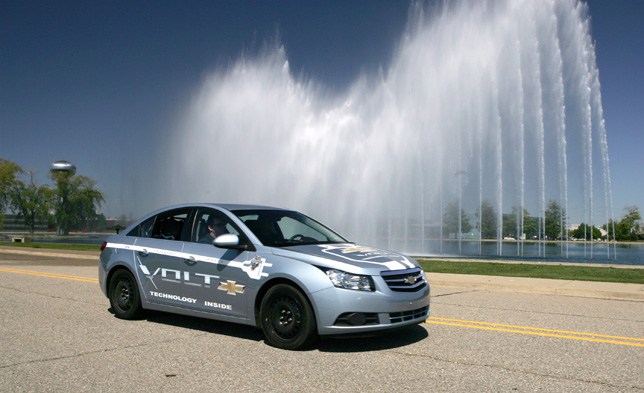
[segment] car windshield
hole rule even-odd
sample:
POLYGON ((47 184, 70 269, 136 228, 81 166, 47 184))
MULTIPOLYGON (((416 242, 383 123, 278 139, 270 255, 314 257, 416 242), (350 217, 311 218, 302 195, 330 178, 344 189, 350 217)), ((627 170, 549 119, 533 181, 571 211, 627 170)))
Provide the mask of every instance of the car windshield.
POLYGON ((237 210, 232 212, 242 220, 245 224, 256 236, 264 245, 274 247, 283 247, 301 245, 341 243, 349 242, 328 228, 316 221, 300 213, 294 211, 276 210, 237 210))

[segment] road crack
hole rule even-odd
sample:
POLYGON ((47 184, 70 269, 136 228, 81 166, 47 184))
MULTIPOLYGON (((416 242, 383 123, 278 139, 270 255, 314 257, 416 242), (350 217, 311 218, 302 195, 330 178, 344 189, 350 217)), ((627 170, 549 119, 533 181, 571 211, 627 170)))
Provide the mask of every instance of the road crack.
POLYGON ((461 294, 465 294, 469 293, 480 292, 477 290, 467 290, 463 291, 459 291, 446 293, 436 295, 432 295, 429 297, 434 298, 449 296, 461 294))
POLYGON ((84 300, 76 299, 62 296, 58 296, 50 294, 31 291, 28 291, 13 287, 1 286, 0 285, 0 289, 4 289, 24 294, 36 295, 52 299, 65 300, 71 301, 79 303, 97 305, 104 305, 104 303, 93 302, 89 302, 84 300))
MULTIPOLYGON (((55 357, 40 359, 35 359, 27 361, 13 363, 8 365, 0 366, 0 370, 18 366, 41 363, 77 358, 89 355, 114 352, 119 351, 147 347, 152 347, 160 345, 165 345, 169 343, 181 341, 185 343, 186 337, 181 337, 174 339, 165 341, 161 343, 148 343, 134 344, 125 346, 121 346, 113 348, 109 348, 83 352, 75 354, 65 355, 55 357)), ((198 334, 192 335, 188 338, 197 338, 206 335, 210 333, 202 333, 198 334)))

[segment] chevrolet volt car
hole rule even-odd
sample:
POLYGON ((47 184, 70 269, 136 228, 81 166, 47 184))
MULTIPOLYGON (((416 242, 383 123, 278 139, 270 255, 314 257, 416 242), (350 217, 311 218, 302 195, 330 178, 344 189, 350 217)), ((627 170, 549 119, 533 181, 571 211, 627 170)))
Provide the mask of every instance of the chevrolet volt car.
POLYGON ((299 212, 269 207, 225 204, 191 204, 170 207, 150 213, 118 234, 111 236, 102 244, 99 265, 99 283, 116 317, 124 319, 140 318, 144 310, 156 310, 250 325, 261 328, 269 345, 285 349, 297 349, 312 345, 320 336, 382 331, 424 322, 428 316, 430 288, 425 274, 416 261, 401 254, 354 244, 318 222, 299 212))

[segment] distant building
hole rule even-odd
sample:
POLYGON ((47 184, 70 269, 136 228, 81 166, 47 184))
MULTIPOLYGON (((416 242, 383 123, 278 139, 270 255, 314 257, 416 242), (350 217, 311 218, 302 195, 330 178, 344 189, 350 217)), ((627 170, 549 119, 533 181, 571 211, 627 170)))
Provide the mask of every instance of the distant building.
MULTIPOLYGON (((23 218, 15 214, 4 214, 4 225, 1 231, 4 232, 29 232, 29 227, 25 223, 23 218)), ((34 228, 34 232, 48 232, 47 222, 43 222, 41 223, 37 222, 34 228)))

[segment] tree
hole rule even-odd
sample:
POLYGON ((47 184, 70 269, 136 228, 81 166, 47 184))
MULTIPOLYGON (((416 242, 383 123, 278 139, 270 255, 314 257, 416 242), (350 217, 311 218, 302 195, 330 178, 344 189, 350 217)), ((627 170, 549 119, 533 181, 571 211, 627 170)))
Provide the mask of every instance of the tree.
POLYGON ((22 168, 18 165, 10 161, 0 158, 0 229, 3 228, 4 222, 4 213, 10 205, 10 199, 9 194, 11 189, 17 180, 17 175, 22 172, 22 168))
POLYGON ((591 229, 592 231, 592 239, 599 239, 602 237, 601 232, 597 227, 588 225, 582 222, 574 231, 570 232, 570 236, 576 239, 582 239, 591 240, 591 229))
POLYGON ((503 236, 511 236, 519 239, 524 233, 528 239, 538 235, 538 231, 537 220, 529 215, 529 213, 524 207, 522 217, 518 217, 519 207, 512 207, 512 214, 504 215, 503 226, 503 236), (519 229, 518 224, 521 218, 523 219, 523 227, 519 229))
POLYGON ((638 239, 643 226, 639 221, 641 218, 638 207, 634 206, 627 206, 624 208, 625 214, 621 220, 615 224, 615 236, 617 240, 627 240, 634 241, 638 239))
POLYGON ((475 215, 478 219, 480 216, 480 225, 478 220, 476 226, 479 230, 482 238, 489 239, 493 239, 497 237, 497 224, 496 213, 492 204, 488 200, 484 200, 481 204, 475 215))
POLYGON ((127 221, 127 217, 125 214, 121 214, 117 219, 115 224, 117 225, 126 226, 128 219, 127 221))
POLYGON ((97 220, 97 209, 104 201, 104 197, 102 192, 94 188, 96 181, 87 177, 81 176, 76 176, 76 186, 77 193, 73 195, 70 201, 75 208, 75 215, 77 228, 82 229, 87 228, 97 220))
POLYGON ((97 216, 97 229, 100 231, 105 230, 107 226, 107 221, 105 215, 102 213, 97 216))
POLYGON ((545 213, 545 234, 548 239, 560 239, 565 237, 566 235, 563 230, 567 222, 566 210, 560 207, 559 203, 553 200, 550 200, 547 205, 545 213))
POLYGON ((527 239, 531 239, 535 238, 539 236, 539 232, 538 219, 529 215, 527 211, 525 211, 524 220, 524 231, 527 239))
POLYGON ((69 234, 70 229, 84 229, 97 218, 96 210, 104 201, 104 196, 102 192, 94 188, 96 181, 88 177, 79 175, 71 175, 67 173, 53 173, 50 175, 58 186, 54 192, 55 198, 55 217, 60 233, 65 234, 69 234))
POLYGON ((502 235, 505 239, 505 237, 512 237, 516 239, 519 238, 517 228, 517 224, 516 207, 513 207, 512 213, 503 215, 503 231, 502 235))
POLYGON ((30 235, 33 235, 36 222, 41 222, 47 218, 48 212, 51 205, 51 198, 52 194, 47 186, 38 186, 34 180, 34 171, 28 171, 30 178, 28 185, 20 180, 16 180, 9 190, 9 197, 12 210, 24 219, 25 223, 29 229, 30 235))
MULTIPOLYGON (((444 230, 448 233, 459 233, 459 211, 457 202, 453 202, 446 206, 445 211, 443 215, 443 226, 444 230)), ((461 233, 465 233, 471 231, 472 226, 469 221, 469 217, 463 209, 461 209, 461 218, 460 216, 461 228, 460 226, 461 233)))

